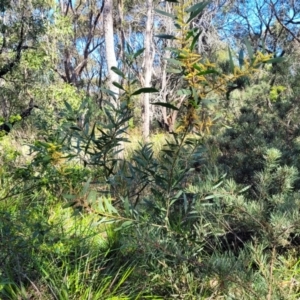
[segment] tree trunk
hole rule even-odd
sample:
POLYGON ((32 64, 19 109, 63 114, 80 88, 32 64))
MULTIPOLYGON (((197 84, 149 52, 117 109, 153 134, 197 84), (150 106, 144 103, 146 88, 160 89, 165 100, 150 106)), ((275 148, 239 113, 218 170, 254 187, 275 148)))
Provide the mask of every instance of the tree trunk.
MULTIPOLYGON (((117 109, 119 105, 119 89, 113 85, 113 82, 119 82, 119 77, 116 73, 111 70, 112 67, 117 67, 117 63, 115 49, 114 41, 113 18, 113 0, 104 0, 105 2, 103 11, 104 21, 104 29, 105 41, 106 57, 108 72, 108 87, 111 91, 115 93, 115 99, 112 99, 111 102, 117 109)), ((121 151, 115 157, 121 160, 124 159, 124 150, 123 152, 124 145, 121 141, 118 146, 115 147, 115 151, 121 151)))
MULTIPOLYGON (((151 52, 152 29, 153 21, 153 0, 147 0, 147 19, 145 37, 145 44, 144 42, 145 47, 144 68, 144 87, 151 87, 152 72, 152 68, 153 56, 151 52)), ((144 96, 144 109, 143 132, 143 137, 146 142, 149 140, 150 128, 150 93, 146 93, 144 96)))
POLYGON ((104 30, 105 42, 106 56, 108 72, 108 87, 111 91, 115 93, 116 95, 115 99, 112 101, 113 105, 117 108, 118 104, 118 92, 119 92, 118 88, 113 85, 112 83, 114 82, 118 82, 119 79, 117 74, 112 71, 111 68, 113 67, 117 67, 117 63, 114 44, 114 40, 113 19, 113 1, 111 0, 103 0, 105 1, 103 13, 104 19, 104 30))

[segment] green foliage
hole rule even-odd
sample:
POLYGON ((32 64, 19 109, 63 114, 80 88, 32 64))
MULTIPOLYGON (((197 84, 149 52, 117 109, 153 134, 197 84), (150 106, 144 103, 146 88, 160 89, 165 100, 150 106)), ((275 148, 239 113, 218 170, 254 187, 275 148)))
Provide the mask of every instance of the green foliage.
POLYGON ((117 296, 121 299, 128 299, 134 295, 134 287, 123 287, 125 282, 133 271, 133 266, 120 267, 112 262, 109 256, 109 247, 103 244, 104 236, 107 236, 105 228, 102 229, 101 243, 98 242, 99 228, 93 226, 93 220, 87 216, 85 217, 79 214, 74 214, 59 207, 48 212, 46 205, 42 207, 31 205, 31 207, 22 211, 15 205, 5 213, 1 210, 1 255, 0 292, 1 298, 16 299, 20 297, 52 297, 62 299, 88 299, 92 298, 99 299, 109 299, 117 296))
POLYGON ((282 92, 286 90, 286 87, 279 85, 277 86, 273 86, 270 91, 270 98, 272 102, 273 100, 273 102, 277 101, 280 96, 282 92))
MULTIPOLYGON (((144 93, 157 93, 156 89, 148 87, 141 88, 133 72, 138 69, 137 60, 144 50, 133 51, 128 44, 125 59, 126 69, 113 68, 123 81, 113 84, 121 90, 119 95, 103 88, 99 89, 105 96, 100 110, 91 97, 85 97, 81 89, 61 82, 50 71, 43 80, 37 80, 43 69, 58 57, 48 49, 36 53, 28 52, 23 56, 19 70, 28 70, 31 75, 26 80, 15 70, 8 74, 13 80, 7 82, 3 88, 3 96, 6 100, 10 91, 14 91, 14 106, 7 116, 10 123, 18 120, 17 109, 21 107, 20 98, 28 87, 44 106, 35 119, 36 132, 31 139, 29 156, 23 156, 14 143, 19 136, 3 137, 0 146, 0 297, 4 299, 53 299, 298 299, 300 276, 299 259, 300 229, 299 194, 300 142, 298 97, 289 98, 283 85, 273 85, 266 80, 269 70, 263 67, 264 63, 278 64, 279 60, 252 50, 249 41, 244 41, 248 57, 242 49, 237 56, 229 49, 226 65, 222 71, 195 53, 200 31, 191 28, 189 22, 198 17, 209 2, 194 4, 181 2, 176 4, 178 15, 156 10, 176 23, 181 36, 163 35, 158 37, 183 42, 172 53, 169 64, 185 82, 178 90, 178 96, 186 98, 181 108, 159 100, 152 104, 182 113, 181 130, 166 137, 162 133, 150 138, 155 142, 132 147, 129 155, 120 157, 123 147, 133 139, 128 133, 128 129, 138 125, 133 120, 136 97, 144 93), (222 102, 227 93, 252 81, 256 84, 222 102), (214 107, 217 118, 212 117, 207 110, 214 107), (110 104, 113 97, 119 104, 117 108, 110 104), (206 97, 212 89, 222 94, 211 93, 212 98, 206 97), (198 136, 195 127, 201 132, 198 136)), ((71 18, 54 13, 48 29, 57 44, 73 34, 71 18)))
MULTIPOLYGON (((252 184, 255 172, 262 170, 263 164, 263 156, 266 150, 270 148, 276 148, 281 151, 282 155, 281 163, 299 168, 298 151, 299 151, 295 145, 299 134, 299 129, 297 125, 299 113, 296 108, 297 104, 297 99, 292 99, 289 101, 279 101, 274 104, 271 109, 267 106, 267 102, 262 99, 261 103, 253 100, 249 101, 249 105, 241 108, 239 115, 232 127, 226 130, 224 134, 219 141, 220 149, 222 153, 219 160, 235 179, 238 183, 252 184)), ((298 187, 298 180, 295 185, 298 187)))

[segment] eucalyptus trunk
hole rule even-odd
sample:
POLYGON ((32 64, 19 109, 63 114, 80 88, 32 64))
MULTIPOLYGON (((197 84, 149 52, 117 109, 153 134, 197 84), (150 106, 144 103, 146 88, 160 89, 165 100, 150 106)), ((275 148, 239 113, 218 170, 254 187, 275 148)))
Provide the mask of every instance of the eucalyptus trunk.
MULTIPOLYGON (((153 18, 153 0, 147 0, 147 18, 145 34, 145 41, 144 45, 145 45, 144 68, 144 87, 151 87, 153 57, 151 43, 152 38, 153 18)), ((144 96, 143 106, 144 106, 143 132, 143 137, 145 141, 148 141, 150 132, 150 93, 145 93, 144 96)))
MULTIPOLYGON (((113 67, 117 67, 117 61, 116 57, 114 40, 113 19, 113 0, 103 0, 105 1, 103 13, 104 19, 104 30, 105 40, 106 58, 108 70, 108 87, 115 95, 115 99, 112 100, 112 104, 113 104, 115 108, 118 108, 119 103, 119 89, 113 85, 113 82, 118 82, 119 78, 117 74, 110 69, 113 67)), ((124 152, 122 149, 115 157, 119 159, 124 159, 124 152)), ((123 142, 120 142, 118 146, 114 147, 116 152, 123 148, 123 142)))
POLYGON ((119 91, 117 87, 113 85, 113 82, 118 82, 118 75, 111 70, 112 67, 117 67, 117 62, 116 58, 114 41, 113 18, 113 1, 111 0, 105 0, 104 8, 103 12, 104 20, 104 30, 105 40, 106 58, 108 70, 108 88, 113 92, 116 94, 114 101, 113 99, 113 104, 116 108, 118 105, 118 93, 119 91))

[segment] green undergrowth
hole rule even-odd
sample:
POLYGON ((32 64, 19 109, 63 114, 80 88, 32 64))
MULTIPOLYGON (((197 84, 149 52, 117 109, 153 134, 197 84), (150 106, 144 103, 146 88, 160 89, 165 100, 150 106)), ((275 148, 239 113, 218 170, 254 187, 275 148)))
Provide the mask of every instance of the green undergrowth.
MULTIPOLYGON (((119 107, 112 106, 111 101, 103 101, 101 109, 95 110, 95 104, 88 98, 75 105, 67 102, 59 107, 59 117, 48 116, 35 121, 37 132, 24 142, 12 135, 0 138, 0 299, 7 299, 184 299, 264 299, 268 300, 300 299, 300 279, 299 256, 300 252, 299 125, 298 97, 282 97, 281 92, 272 95, 271 102, 260 98, 266 89, 270 95, 269 85, 246 89, 239 103, 230 103, 230 92, 237 88, 239 81, 251 82, 252 72, 261 70, 265 63, 275 64, 280 62, 280 58, 271 58, 270 54, 254 53, 249 44, 245 43, 248 54, 240 53, 238 62, 229 49, 228 72, 223 72, 194 52, 200 33, 190 29, 190 22, 203 11, 206 1, 189 8, 182 2, 175 21, 180 34, 178 49, 172 49, 170 65, 183 86, 177 92, 185 101, 180 109, 169 103, 153 103, 167 109, 169 113, 178 109, 178 128, 171 133, 157 132, 145 143, 136 129, 134 133, 132 104, 138 94, 159 92, 153 88, 138 88, 138 78, 113 67, 125 85, 114 83, 120 90, 120 100, 111 91, 103 90, 108 100, 118 101, 119 107), (219 90, 212 95, 221 94, 219 101, 209 101, 209 92, 217 86, 219 90), (213 112, 208 112, 210 102, 214 102, 214 112, 219 112, 213 119, 213 112), (27 144, 26 153, 22 151, 22 144, 27 144)), ((143 52, 130 53, 135 58, 143 52)), ((173 36, 160 35, 161 39, 173 36)))
MULTIPOLYGON (((139 144, 121 164, 113 164, 115 158, 109 155, 102 166, 95 168, 91 166, 83 167, 75 161, 42 160, 46 150, 52 149, 47 142, 43 145, 35 143, 35 153, 31 162, 24 165, 2 165, 1 182, 1 297, 5 299, 31 298, 36 299, 231 299, 297 299, 299 295, 299 210, 299 191, 293 188, 297 182, 298 172, 296 167, 285 164, 285 156, 277 148, 269 148, 262 153, 261 167, 257 170, 246 184, 237 183, 224 169, 223 165, 216 164, 221 149, 213 151, 210 139, 195 135, 179 136, 169 135, 159 150, 151 144, 139 144), (20 168, 29 172, 26 178, 20 168)), ((54 149, 59 153, 58 158, 66 156, 67 150, 63 145, 54 149)))

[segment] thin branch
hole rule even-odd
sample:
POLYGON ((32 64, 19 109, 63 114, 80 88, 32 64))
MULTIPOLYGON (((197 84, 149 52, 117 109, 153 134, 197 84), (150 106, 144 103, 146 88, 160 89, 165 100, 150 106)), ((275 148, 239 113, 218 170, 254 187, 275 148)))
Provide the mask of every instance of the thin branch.
MULTIPOLYGON (((276 11, 276 9, 273 3, 271 1, 270 5, 272 9, 276 19, 281 26, 291 35, 294 39, 295 40, 299 43, 300 43, 300 39, 285 25, 279 17, 276 11)), ((299 23, 300 25, 300 22, 299 23)))

